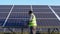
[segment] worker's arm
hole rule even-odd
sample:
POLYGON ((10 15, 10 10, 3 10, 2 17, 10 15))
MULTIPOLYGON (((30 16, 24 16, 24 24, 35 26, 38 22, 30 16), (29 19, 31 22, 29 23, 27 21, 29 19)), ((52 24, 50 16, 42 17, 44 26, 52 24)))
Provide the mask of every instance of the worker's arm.
POLYGON ((31 23, 33 16, 31 15, 28 20, 27 24, 28 26, 30 21, 31 23))
POLYGON ((30 23, 31 22, 33 18, 32 14, 29 19, 30 23))

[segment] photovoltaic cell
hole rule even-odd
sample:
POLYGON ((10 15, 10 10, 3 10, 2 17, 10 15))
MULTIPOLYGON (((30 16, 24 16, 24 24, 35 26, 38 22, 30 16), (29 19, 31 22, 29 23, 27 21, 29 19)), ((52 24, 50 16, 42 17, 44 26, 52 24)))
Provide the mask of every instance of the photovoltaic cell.
POLYGON ((6 19, 0 19, 0 26, 2 26, 5 20, 6 19))
POLYGON ((9 13, 0 13, 0 18, 6 18, 8 14, 9 13))

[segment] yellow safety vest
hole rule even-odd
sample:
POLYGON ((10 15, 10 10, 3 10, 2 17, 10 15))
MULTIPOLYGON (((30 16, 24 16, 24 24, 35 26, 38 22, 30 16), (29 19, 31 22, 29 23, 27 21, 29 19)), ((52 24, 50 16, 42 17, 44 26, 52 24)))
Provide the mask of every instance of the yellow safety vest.
POLYGON ((32 26, 37 26, 36 22, 36 18, 34 14, 32 14, 33 18, 32 19, 29 23, 30 28, 32 26))

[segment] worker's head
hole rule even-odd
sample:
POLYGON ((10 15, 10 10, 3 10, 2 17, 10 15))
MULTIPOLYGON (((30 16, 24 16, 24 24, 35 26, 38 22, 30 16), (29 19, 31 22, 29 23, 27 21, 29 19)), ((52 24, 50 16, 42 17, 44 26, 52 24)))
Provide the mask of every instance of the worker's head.
POLYGON ((30 9, 29 14, 30 15, 33 13, 30 9))

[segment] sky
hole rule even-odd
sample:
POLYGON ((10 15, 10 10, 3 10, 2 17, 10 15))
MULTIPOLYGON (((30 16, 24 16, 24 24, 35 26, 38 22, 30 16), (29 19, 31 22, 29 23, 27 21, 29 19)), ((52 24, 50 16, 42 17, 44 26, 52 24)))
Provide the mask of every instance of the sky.
POLYGON ((14 5, 12 4, 17 5, 60 5, 60 0, 0 0, 0 5, 14 5))

